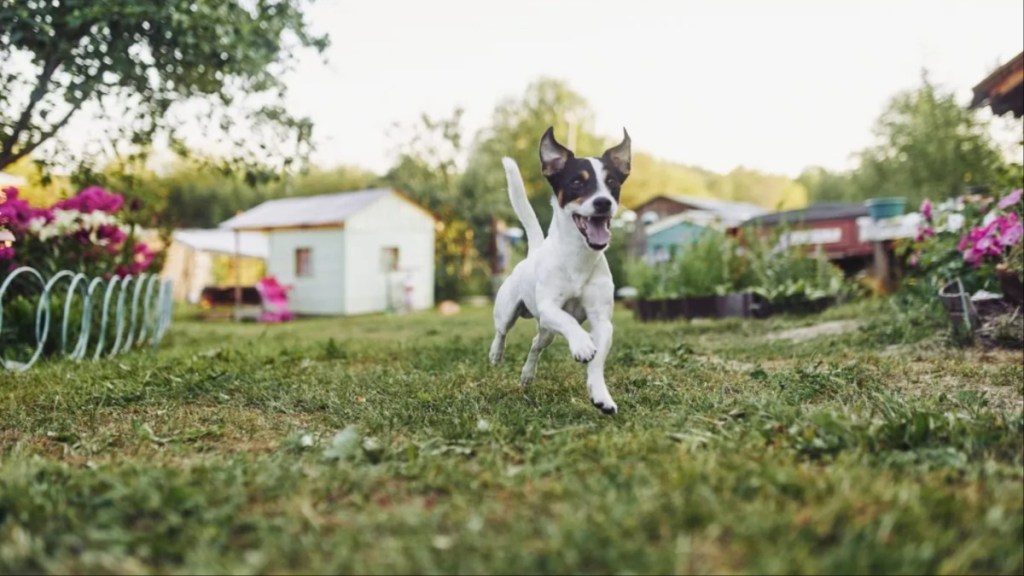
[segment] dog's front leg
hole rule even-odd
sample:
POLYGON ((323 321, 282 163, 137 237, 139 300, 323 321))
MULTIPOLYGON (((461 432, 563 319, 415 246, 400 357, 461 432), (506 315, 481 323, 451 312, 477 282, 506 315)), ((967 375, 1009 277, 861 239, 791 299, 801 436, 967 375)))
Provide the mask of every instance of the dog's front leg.
POLYGON ((608 390, 604 375, 605 362, 611 347, 613 335, 613 327, 611 319, 614 308, 614 289, 610 273, 606 268, 597 275, 584 293, 582 303, 591 328, 591 336, 596 348, 596 354, 587 367, 587 386, 592 404, 606 414, 616 414, 617 407, 608 390))
POLYGON ((612 343, 613 329, 612 322, 608 318, 591 319, 591 336, 596 348, 596 353, 593 359, 587 366, 587 386, 592 404, 606 414, 615 414, 618 409, 607 388, 604 376, 604 365, 612 343))
POLYGON ((597 352, 594 342, 573 316, 564 311, 557 300, 540 300, 538 304, 538 320, 542 328, 562 335, 567 339, 573 358, 577 361, 585 363, 591 361, 597 352))

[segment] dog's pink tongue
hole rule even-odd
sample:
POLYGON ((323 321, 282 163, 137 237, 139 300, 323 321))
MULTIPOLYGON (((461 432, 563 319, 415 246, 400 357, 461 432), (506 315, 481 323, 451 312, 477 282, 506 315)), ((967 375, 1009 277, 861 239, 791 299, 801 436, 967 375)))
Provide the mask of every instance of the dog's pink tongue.
POLYGON ((608 223, 606 219, 594 218, 587 219, 587 239, 591 245, 600 246, 607 245, 610 241, 610 231, 608 227, 608 223))

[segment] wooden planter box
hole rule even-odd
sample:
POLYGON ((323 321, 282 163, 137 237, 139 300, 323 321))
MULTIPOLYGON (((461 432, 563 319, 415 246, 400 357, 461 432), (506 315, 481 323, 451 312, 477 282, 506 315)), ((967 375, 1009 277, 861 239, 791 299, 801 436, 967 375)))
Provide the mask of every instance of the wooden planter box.
POLYGON ((752 317, 756 307, 753 294, 749 293, 736 293, 723 296, 686 297, 680 298, 648 300, 640 299, 636 301, 633 308, 635 317, 642 322, 665 320, 706 318, 741 317, 745 318, 752 317))
POLYGON ((642 322, 682 319, 739 317, 744 318, 765 318, 775 314, 787 313, 792 314, 807 314, 818 313, 835 304, 835 298, 823 298, 811 301, 801 300, 786 302, 769 302, 748 291, 720 296, 692 297, 650 300, 638 299, 633 307, 635 318, 642 322))
POLYGON ((836 303, 835 298, 829 297, 821 298, 813 300, 807 300, 799 299, 795 300, 770 302, 757 296, 754 306, 754 317, 759 318, 764 318, 778 314, 789 314, 802 315, 819 313, 830 307, 836 303))

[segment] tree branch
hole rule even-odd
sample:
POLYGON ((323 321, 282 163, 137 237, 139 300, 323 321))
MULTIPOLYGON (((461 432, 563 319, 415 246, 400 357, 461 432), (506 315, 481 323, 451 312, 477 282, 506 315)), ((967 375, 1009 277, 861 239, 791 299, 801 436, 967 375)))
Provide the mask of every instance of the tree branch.
POLYGON ((46 63, 37 78, 36 85, 31 94, 28 102, 14 126, 9 139, 0 150, 0 167, 5 166, 2 159, 12 153, 21 134, 27 127, 37 104, 44 98, 53 75, 60 66, 62 59, 55 57, 46 63))
POLYGON ((40 134, 40 137, 33 143, 26 145, 16 152, 12 151, 0 151, 0 169, 15 162, 31 153, 44 142, 54 136, 69 121, 71 117, 81 106, 84 101, 80 101, 73 105, 63 117, 47 131, 40 134))

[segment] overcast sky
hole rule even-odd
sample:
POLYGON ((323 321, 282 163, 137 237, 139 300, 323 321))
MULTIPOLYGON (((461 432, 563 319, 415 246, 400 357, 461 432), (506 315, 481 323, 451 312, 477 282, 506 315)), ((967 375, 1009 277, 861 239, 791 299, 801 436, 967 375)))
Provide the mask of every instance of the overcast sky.
POLYGON ((928 68, 932 81, 952 90, 966 103, 973 85, 1024 48, 1024 1, 928 0, 784 1, 522 0, 498 2, 479 0, 318 0, 309 15, 316 30, 329 32, 332 40, 326 65, 318 55, 304 54, 298 68, 288 77, 290 109, 314 119, 319 149, 313 159, 322 165, 353 164, 383 172, 392 160, 388 128, 395 122, 414 122, 421 112, 445 116, 457 105, 466 109, 465 128, 470 135, 488 122, 494 106, 503 98, 521 96, 529 83, 544 75, 561 79, 587 99, 595 113, 597 132, 612 136, 627 126, 636 148, 664 159, 727 172, 738 165, 795 176, 809 164, 838 169, 850 166, 850 154, 872 142, 871 127, 891 95, 919 84, 921 68, 928 68))

